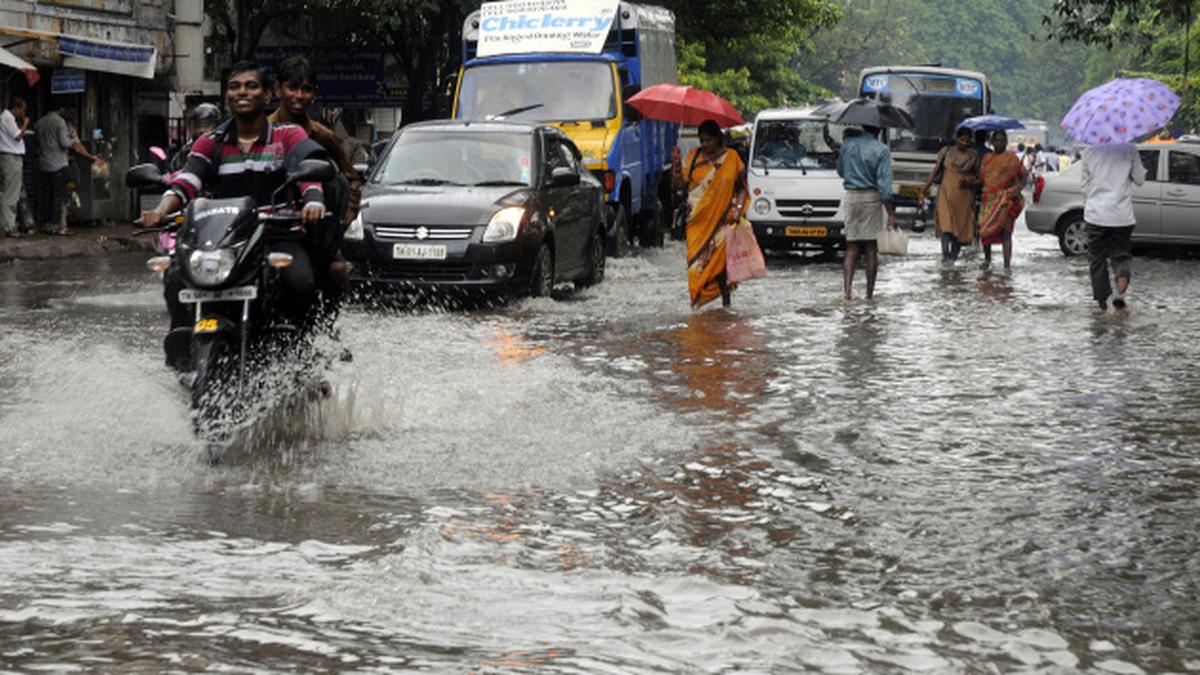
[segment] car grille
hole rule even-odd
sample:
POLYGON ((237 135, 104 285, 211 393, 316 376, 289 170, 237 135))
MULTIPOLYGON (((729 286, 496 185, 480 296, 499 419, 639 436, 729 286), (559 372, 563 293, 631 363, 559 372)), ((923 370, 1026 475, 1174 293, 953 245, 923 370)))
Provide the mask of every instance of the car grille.
POLYGON ((474 231, 474 227, 452 226, 392 225, 376 224, 373 227, 376 239, 399 240, 462 240, 469 239, 474 231), (423 228, 426 234, 425 238, 418 236, 418 230, 423 228))
POLYGON ((776 205, 781 216, 792 218, 830 218, 836 215, 840 200, 825 200, 815 199, 813 200, 777 200, 776 205))
POLYGON ((410 261, 371 262, 370 268, 371 276, 390 279, 418 281, 462 281, 467 279, 473 266, 469 263, 427 262, 410 261))

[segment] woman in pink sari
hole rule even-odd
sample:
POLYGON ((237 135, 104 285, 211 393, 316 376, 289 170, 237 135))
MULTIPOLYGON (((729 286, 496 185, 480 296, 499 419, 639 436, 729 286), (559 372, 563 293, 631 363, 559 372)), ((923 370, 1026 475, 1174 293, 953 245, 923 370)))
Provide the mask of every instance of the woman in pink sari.
POLYGON ((980 171, 982 183, 982 198, 979 216, 979 232, 985 255, 984 268, 991 265, 991 244, 1002 243, 1004 270, 1010 271, 1012 252, 1012 234, 1017 218, 1024 207, 1024 199, 1020 192, 1025 180, 1025 173, 1020 159, 1007 149, 1008 140, 1005 132, 998 130, 992 134, 992 152, 984 157, 980 171))

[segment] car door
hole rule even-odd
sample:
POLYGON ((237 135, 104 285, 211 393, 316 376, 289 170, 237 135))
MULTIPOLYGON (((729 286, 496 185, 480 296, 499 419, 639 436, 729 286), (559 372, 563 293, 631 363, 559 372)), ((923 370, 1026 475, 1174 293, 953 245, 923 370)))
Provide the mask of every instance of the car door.
POLYGON ((1167 179, 1162 188, 1162 228, 1164 240, 1174 243, 1200 244, 1200 149, 1188 148, 1177 146, 1165 151, 1167 158, 1167 179))
POLYGON ((1160 202, 1162 190, 1161 153, 1157 148, 1140 148, 1139 155, 1146 171, 1146 178, 1142 186, 1134 185, 1132 189, 1132 199, 1136 225, 1132 237, 1134 241, 1150 243, 1162 241, 1161 212, 1160 202))
POLYGON ((561 138, 559 146, 564 165, 569 167, 581 180, 569 190, 569 194, 559 218, 559 228, 566 230, 564 249, 569 251, 564 257, 564 270, 569 274, 577 273, 584 269, 588 263, 589 249, 588 245, 595 221, 595 193, 583 179, 586 170, 582 163, 582 155, 569 139, 561 138))
POLYGON ((551 180, 553 170, 561 168, 569 168, 564 159, 560 138, 548 130, 543 135, 543 165, 542 185, 543 201, 546 217, 554 233, 555 247, 554 254, 556 278, 562 278, 570 268, 573 245, 569 225, 569 203, 571 196, 571 187, 553 187, 551 180))

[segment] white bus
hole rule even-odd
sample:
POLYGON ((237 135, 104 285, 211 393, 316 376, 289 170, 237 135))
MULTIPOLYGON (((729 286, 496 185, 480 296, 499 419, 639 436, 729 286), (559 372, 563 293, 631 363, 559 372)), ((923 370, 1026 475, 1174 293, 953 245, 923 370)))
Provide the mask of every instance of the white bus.
POLYGON ((964 118, 991 113, 991 92, 987 77, 979 72, 931 66, 882 66, 865 68, 861 72, 858 92, 861 97, 888 102, 909 112, 918 126, 913 130, 890 129, 887 138, 893 155, 893 187, 898 210, 902 213, 915 213, 916 200, 922 186, 936 162, 936 155, 940 148, 952 142, 955 128, 964 118))

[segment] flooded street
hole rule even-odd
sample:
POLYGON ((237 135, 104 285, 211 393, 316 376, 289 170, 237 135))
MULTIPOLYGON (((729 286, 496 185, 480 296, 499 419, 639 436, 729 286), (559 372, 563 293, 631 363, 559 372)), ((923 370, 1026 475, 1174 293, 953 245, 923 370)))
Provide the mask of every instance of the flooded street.
POLYGON ((1200 670, 1200 503, 1196 454, 1200 439, 1200 262, 1160 257, 1135 258, 1130 312, 1101 314, 1090 299, 1086 260, 1062 258, 1055 241, 1020 226, 1012 276, 980 271, 977 258, 943 270, 931 235, 914 240, 907 258, 883 260, 875 303, 841 301, 840 262, 773 257, 769 276, 736 292, 733 309, 688 310, 681 244, 610 262, 607 281, 587 291, 471 312, 350 310, 339 323, 354 361, 331 366, 334 395, 291 419, 268 420, 259 438, 225 466, 209 467, 191 433, 186 393, 162 364, 159 342, 166 322, 160 287, 136 255, 9 264, 0 274, 0 670, 226 669, 475 672, 784 672, 1088 670, 1118 673, 1200 670))

